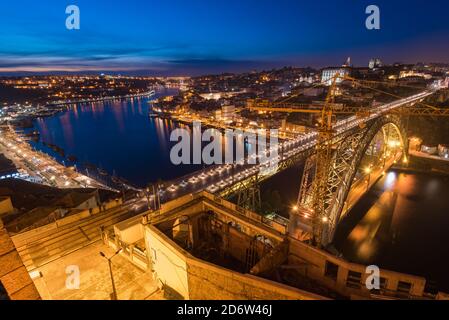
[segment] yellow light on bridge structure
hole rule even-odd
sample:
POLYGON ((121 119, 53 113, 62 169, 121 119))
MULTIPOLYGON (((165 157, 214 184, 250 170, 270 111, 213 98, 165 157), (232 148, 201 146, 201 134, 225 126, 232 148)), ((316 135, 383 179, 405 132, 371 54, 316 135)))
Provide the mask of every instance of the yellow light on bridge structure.
POLYGON ((372 169, 371 166, 365 168, 365 173, 367 174, 371 174, 372 173, 372 169))
POLYGON ((388 146, 391 148, 396 148, 401 146, 401 142, 399 141, 393 140, 388 142, 388 146))
POLYGON ((327 223, 328 221, 328 217, 324 216, 322 219, 323 224, 324 223, 327 223))

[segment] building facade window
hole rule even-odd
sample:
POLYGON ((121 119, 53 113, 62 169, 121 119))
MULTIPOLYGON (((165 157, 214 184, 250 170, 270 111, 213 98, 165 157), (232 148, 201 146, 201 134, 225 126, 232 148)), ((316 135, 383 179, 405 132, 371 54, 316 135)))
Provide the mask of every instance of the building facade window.
POLYGON ((335 281, 337 281, 338 274, 339 266, 328 261, 326 261, 325 272, 325 276, 335 281))

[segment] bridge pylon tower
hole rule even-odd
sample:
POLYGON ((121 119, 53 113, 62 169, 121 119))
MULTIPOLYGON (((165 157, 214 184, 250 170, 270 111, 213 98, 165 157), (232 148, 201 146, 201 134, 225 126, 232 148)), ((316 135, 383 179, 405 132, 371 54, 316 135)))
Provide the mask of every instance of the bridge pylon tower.
POLYGON ((316 163, 315 168, 315 176, 312 187, 312 232, 313 236, 312 241, 316 246, 321 246, 322 239, 326 231, 325 226, 329 219, 327 215, 326 204, 324 200, 326 196, 327 188, 327 182, 330 170, 330 166, 332 162, 333 122, 334 118, 333 111, 337 86, 337 80, 340 76, 338 73, 334 78, 327 94, 324 106, 321 113, 318 130, 318 139, 315 158, 316 163))

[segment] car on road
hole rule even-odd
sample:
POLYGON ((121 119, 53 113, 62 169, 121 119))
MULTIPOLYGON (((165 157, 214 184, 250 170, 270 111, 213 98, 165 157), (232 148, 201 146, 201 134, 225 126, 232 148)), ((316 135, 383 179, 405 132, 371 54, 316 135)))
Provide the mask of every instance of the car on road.
POLYGON ((227 186, 227 183, 223 181, 220 181, 217 185, 221 188, 223 188, 227 186))
POLYGON ((184 188, 188 186, 188 183, 187 182, 183 180, 179 185, 180 187, 184 188))
POLYGON ((169 192, 173 192, 172 193, 177 191, 178 187, 174 185, 172 185, 167 189, 169 192))
POLYGON ((209 171, 208 175, 212 177, 216 175, 216 172, 214 170, 210 170, 212 171, 209 171))
POLYGON ((195 177, 190 178, 189 181, 188 179, 189 183, 194 184, 198 183, 199 179, 195 177))
POLYGON ((220 189, 216 186, 214 185, 210 185, 212 186, 209 186, 206 190, 212 193, 214 193, 218 191, 220 189))

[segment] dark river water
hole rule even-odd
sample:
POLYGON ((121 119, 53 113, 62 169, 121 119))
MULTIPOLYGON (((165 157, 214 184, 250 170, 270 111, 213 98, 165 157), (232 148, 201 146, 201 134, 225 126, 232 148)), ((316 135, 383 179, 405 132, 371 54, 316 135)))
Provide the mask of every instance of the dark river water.
POLYGON ((444 292, 449 292, 449 176, 444 176, 391 171, 375 185, 373 189, 356 205, 346 219, 342 221, 336 235, 335 246, 349 260, 365 264, 375 264, 383 268, 426 277, 428 280, 435 281, 444 292))
MULTIPOLYGON (((170 150, 174 143, 170 143, 170 135, 173 129, 183 126, 169 120, 149 117, 150 99, 146 98, 133 99, 135 100, 112 101, 82 105, 72 108, 68 111, 52 117, 37 120, 34 127, 41 133, 41 140, 37 143, 32 142, 33 146, 52 155, 60 162, 64 161, 68 166, 68 156, 74 156, 78 159, 75 164, 79 167, 88 166, 92 175, 94 166, 111 175, 116 175, 125 179, 135 186, 144 187, 149 183, 160 180, 170 180, 202 168, 194 165, 180 166, 173 165, 170 160, 170 150), (55 145, 63 149, 66 157, 62 157, 42 142, 55 145)), ((163 96, 176 93, 176 91, 168 90, 157 94, 153 99, 163 96)))
MULTIPOLYGON (((403 173, 391 171, 367 193, 342 222, 337 232, 334 245, 346 259, 363 264, 375 264, 387 269, 423 276, 438 283, 442 290, 449 292, 449 179, 443 176, 403 173)), ((171 130, 180 126, 172 121, 148 117, 150 105, 148 98, 134 100, 108 102, 79 106, 61 114, 36 121, 36 128, 41 132, 41 141, 33 145, 53 155, 60 161, 68 161, 41 143, 42 141, 56 145, 64 149, 65 154, 77 156, 79 165, 91 163, 110 174, 114 173, 137 186, 144 186, 159 179, 168 180, 190 173, 201 168, 197 166, 176 166, 170 162, 170 149, 173 144, 169 142, 171 130)), ((287 216, 290 209, 296 202, 302 171, 302 164, 279 174, 262 185, 262 201, 269 199, 277 201, 276 213, 287 216)), ((173 94, 175 92, 160 92, 158 96, 173 94)))

